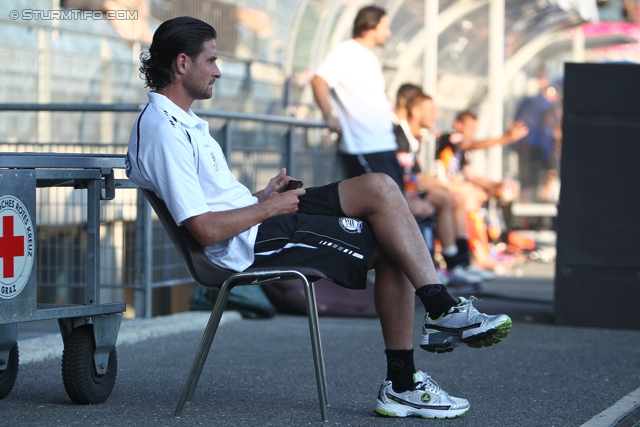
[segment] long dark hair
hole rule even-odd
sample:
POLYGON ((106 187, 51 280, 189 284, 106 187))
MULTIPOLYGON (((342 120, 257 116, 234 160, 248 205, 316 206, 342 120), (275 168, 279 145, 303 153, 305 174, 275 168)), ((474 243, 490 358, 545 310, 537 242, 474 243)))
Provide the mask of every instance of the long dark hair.
POLYGON ((166 21, 160 25, 154 34, 152 43, 147 52, 143 52, 140 56, 142 64, 139 69, 145 80, 145 86, 155 91, 172 83, 174 74, 173 63, 176 57, 183 52, 195 62, 200 53, 204 50, 204 42, 217 38, 216 30, 210 25, 200 20, 190 17, 178 17, 166 21))
POLYGON ((360 9, 354 21, 352 36, 355 38, 362 36, 365 31, 376 28, 380 22, 380 21, 386 14, 385 10, 379 7, 371 5, 360 9))

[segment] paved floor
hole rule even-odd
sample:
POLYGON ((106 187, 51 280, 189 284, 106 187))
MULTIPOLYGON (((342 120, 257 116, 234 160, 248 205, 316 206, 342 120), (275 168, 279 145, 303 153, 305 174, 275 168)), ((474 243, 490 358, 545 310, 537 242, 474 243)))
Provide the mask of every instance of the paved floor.
MULTIPOLYGON (((332 425, 355 426, 579 426, 640 387, 640 331, 553 326, 553 264, 529 263, 514 271, 512 276, 498 278, 484 288, 476 305, 483 312, 506 312, 515 320, 512 332, 502 344, 482 349, 460 348, 450 354, 438 355, 422 352, 417 345, 424 312, 419 310, 415 319, 416 366, 428 372, 450 394, 468 398, 472 406, 468 413, 456 420, 391 419, 377 416, 372 411, 378 387, 385 373, 385 362, 379 324, 376 319, 321 318, 320 322, 329 388, 329 420, 332 425)), ((194 425, 233 426, 296 426, 318 424, 320 419, 306 317, 279 315, 268 321, 243 320, 231 321, 221 326, 194 397, 179 420, 172 418, 172 413, 200 338, 207 313, 124 323, 120 334, 138 335, 146 331, 148 336, 140 341, 130 340, 118 345, 118 379, 112 395, 103 405, 79 406, 71 403, 64 390, 60 375, 60 358, 52 357, 22 365, 16 386, 10 395, 0 402, 0 426, 103 426, 190 426, 194 425), (193 327, 178 328, 179 332, 167 331, 171 326, 186 322, 193 327)), ((50 333, 57 333, 56 323, 26 324, 21 329, 20 340, 26 347, 40 339, 52 339, 50 333)))

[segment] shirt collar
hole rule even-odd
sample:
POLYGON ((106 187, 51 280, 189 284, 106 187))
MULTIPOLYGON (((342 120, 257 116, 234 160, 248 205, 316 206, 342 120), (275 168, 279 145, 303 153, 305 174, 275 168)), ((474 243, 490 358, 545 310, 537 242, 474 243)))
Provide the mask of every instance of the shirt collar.
POLYGON ((400 121, 400 125, 404 132, 405 136, 406 136, 412 151, 417 152, 419 148, 420 142, 417 138, 413 135, 409 125, 406 119, 404 119, 400 121))
POLYGON ((200 118, 190 109, 188 113, 176 105, 175 103, 165 96, 156 92, 149 92, 148 94, 149 102, 159 105, 163 109, 176 120, 183 124, 185 127, 190 128, 200 125, 205 125, 208 129, 208 123, 200 118))

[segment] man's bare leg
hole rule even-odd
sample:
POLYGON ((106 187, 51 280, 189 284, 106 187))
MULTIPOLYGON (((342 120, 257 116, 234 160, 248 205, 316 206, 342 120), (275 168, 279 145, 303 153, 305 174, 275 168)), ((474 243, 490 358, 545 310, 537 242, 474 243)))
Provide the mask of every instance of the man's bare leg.
POLYGON ((464 199, 462 195, 456 192, 452 192, 455 201, 455 205, 454 214, 455 220, 456 238, 467 238, 467 232, 466 227, 467 215, 466 204, 464 199))
MULTIPOLYGON (((369 221, 378 243, 377 251, 382 252, 388 260, 388 267, 380 264, 382 279, 378 284, 383 288, 377 298, 377 306, 381 310, 386 336, 394 331, 412 327, 408 317, 398 313, 399 307, 404 307, 412 294, 399 272, 398 267, 416 290, 415 294, 420 298, 428 314, 424 321, 430 327, 423 330, 421 347, 428 351, 450 351, 459 345, 487 346, 501 341, 510 330, 511 321, 507 315, 487 316, 472 308, 470 301, 459 301, 464 306, 461 312, 449 312, 450 308, 458 304, 440 282, 421 234, 402 194, 391 178, 381 174, 369 174, 340 182, 338 188, 342 209, 346 215, 369 221), (382 299, 390 295, 402 301, 394 308, 388 300, 382 299), (386 322, 397 323, 401 326, 387 326, 386 322), (480 325, 472 327, 471 321, 480 325)), ((394 345, 404 343, 407 339, 403 334, 400 342, 388 341, 394 345)))
POLYGON ((366 220, 371 224, 380 247, 384 248, 384 253, 399 266, 415 289, 419 288, 427 284, 437 284, 441 282, 436 272, 425 242, 415 220, 409 210, 406 200, 393 180, 385 174, 373 173, 342 181, 338 187, 341 206, 346 215, 355 218, 366 220))
POLYGON ((413 287, 399 267, 377 247, 372 258, 371 266, 376 272, 374 293, 376 310, 380 320, 384 342, 387 349, 408 350, 413 349, 413 336, 415 297, 413 287))
POLYGON ((427 190, 427 200, 429 201, 436 207, 438 216, 437 219, 437 227, 438 235, 443 247, 447 247, 455 244, 456 235, 454 211, 454 203, 452 197, 443 189, 432 186, 434 187, 427 190))

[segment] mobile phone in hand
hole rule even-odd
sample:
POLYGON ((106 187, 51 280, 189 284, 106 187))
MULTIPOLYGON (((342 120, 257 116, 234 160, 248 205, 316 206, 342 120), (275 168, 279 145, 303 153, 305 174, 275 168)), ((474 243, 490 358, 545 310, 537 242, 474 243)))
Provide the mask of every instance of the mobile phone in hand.
POLYGON ((303 185, 304 184, 300 181, 296 180, 290 180, 284 189, 283 192, 295 189, 301 188, 303 185))

